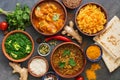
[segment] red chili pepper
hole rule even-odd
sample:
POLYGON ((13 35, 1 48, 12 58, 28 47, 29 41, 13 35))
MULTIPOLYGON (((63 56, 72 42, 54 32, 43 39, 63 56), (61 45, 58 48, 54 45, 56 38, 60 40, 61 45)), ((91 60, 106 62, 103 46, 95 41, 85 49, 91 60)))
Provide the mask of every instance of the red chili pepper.
POLYGON ((68 38, 64 36, 58 35, 54 36, 53 36, 46 38, 45 39, 46 43, 47 42, 53 39, 58 40, 65 41, 66 42, 70 42, 72 41, 68 38))

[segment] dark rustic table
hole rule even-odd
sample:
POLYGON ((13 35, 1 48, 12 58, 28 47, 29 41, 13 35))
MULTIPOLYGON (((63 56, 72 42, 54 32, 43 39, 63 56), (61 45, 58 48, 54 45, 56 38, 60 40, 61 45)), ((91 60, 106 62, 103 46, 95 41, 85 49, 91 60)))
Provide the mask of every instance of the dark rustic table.
MULTIPOLYGON (((120 0, 83 0, 81 5, 82 5, 89 2, 96 2, 102 5, 103 5, 107 12, 108 16, 108 20, 109 20, 115 15, 117 15, 120 19, 120 0)), ((9 65, 9 60, 4 56, 2 52, 1 47, 0 48, 0 80, 19 80, 19 78, 18 74, 12 74, 12 69, 9 65)), ((119 68, 113 72, 111 73, 110 74, 106 66, 103 61, 102 59, 99 63, 98 61, 99 65, 100 63, 101 69, 96 72, 97 74, 97 80, 120 80, 120 68, 119 68)), ((11 11, 15 9, 16 2, 17 3, 26 4, 31 8, 32 8, 34 4, 38 1, 40 0, 0 0, 1 1, 0 4, 0 8, 2 8, 6 10, 11 11)), ((29 26, 26 30, 33 38, 35 43, 35 47, 34 54, 33 53, 32 57, 36 55, 38 55, 37 52, 38 43, 36 41, 37 37, 38 38, 44 39, 42 38, 44 37, 37 32, 36 31, 32 26, 29 26)), ((86 46, 92 43, 93 43, 92 38, 93 37, 89 37, 82 35, 83 37, 83 45, 81 45, 84 50, 86 46)), ((74 15, 76 11, 76 8, 75 10, 71 10, 67 9, 68 13, 68 21, 70 20, 74 20, 74 15)), ((81 75, 82 75, 86 78, 84 79, 87 80, 85 73, 85 70, 89 68, 92 63, 88 61, 86 67, 84 71, 81 75)), ((36 78, 32 76, 29 74, 28 80, 41 80, 41 78, 36 78)), ((0 31, 0 45, 1 45, 3 37, 4 37, 4 35, 2 31, 0 31)), ((22 66, 27 67, 28 60, 22 63, 21 64, 22 66)), ((5 16, 0 15, 0 21, 1 21, 5 20, 5 16)), ((73 79, 68 79, 60 78, 63 80, 75 80, 73 79)), ((47 57, 46 57, 50 63, 49 54, 49 56, 47 57)), ((52 71, 51 65, 49 71, 52 71)), ((74 27, 76 27, 75 25, 74 27)))

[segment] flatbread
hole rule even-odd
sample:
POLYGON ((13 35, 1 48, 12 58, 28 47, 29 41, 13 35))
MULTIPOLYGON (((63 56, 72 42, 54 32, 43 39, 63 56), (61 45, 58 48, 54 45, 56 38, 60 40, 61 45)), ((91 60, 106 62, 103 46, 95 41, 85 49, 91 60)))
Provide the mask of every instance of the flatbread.
POLYGON ((118 17, 116 16, 115 16, 110 20, 112 21, 108 22, 106 30, 101 34, 98 36, 94 37, 95 42, 102 46, 103 50, 103 56, 102 57, 109 71, 112 72, 120 66, 120 21, 118 17))
MULTIPOLYGON (((113 57, 108 54, 110 53, 107 53, 103 48, 103 56, 102 57, 110 73, 111 72, 112 72, 119 67, 119 63, 116 62, 116 59, 112 58, 113 57)), ((120 61, 120 60, 119 59, 119 61, 120 61)))
POLYGON ((100 35, 95 37, 94 40, 102 46, 112 57, 116 59, 116 58, 120 58, 120 22, 119 18, 115 16, 116 17, 112 17, 114 18, 108 23, 106 31, 100 35))

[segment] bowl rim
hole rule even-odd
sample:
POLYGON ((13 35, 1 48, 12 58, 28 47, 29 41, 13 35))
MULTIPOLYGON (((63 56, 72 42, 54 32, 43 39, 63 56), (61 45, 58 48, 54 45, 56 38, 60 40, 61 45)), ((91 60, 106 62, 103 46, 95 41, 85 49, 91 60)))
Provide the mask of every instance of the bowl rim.
POLYGON ((78 8, 82 2, 82 0, 79 1, 79 5, 78 5, 75 7, 71 7, 65 4, 66 3, 62 0, 63 3, 67 8, 72 9, 78 8))
POLYGON ((42 56, 48 56, 50 54, 51 50, 51 48, 49 44, 44 42, 42 44, 41 42, 38 46, 37 50, 39 55, 42 56), (44 44, 47 45, 49 48, 49 52, 48 50, 47 54, 41 54, 39 50, 40 46, 44 44))
POLYGON ((32 25, 37 32, 45 36, 51 36, 56 34, 60 32, 64 27, 67 21, 67 11, 64 5, 58 0, 40 0, 35 4, 34 5, 31 11, 30 16, 30 20, 32 25), (52 34, 48 34, 44 33, 37 29, 33 22, 32 16, 33 18, 33 13, 36 7, 40 4, 44 2, 45 2, 49 1, 55 2, 60 5, 63 9, 65 16, 65 20, 63 25, 57 32, 52 34))
POLYGON ((32 76, 37 77, 42 77, 43 76, 48 72, 49 68, 49 64, 46 58, 45 58, 41 56, 35 56, 31 58, 28 62, 28 71, 32 76), (37 75, 33 73, 30 69, 30 64, 32 60, 36 59, 37 58, 44 60, 46 64, 46 72, 42 75, 37 75))
POLYGON ((95 43, 88 45, 86 49, 85 48, 85 53, 88 60, 92 62, 97 62, 101 60, 103 53, 101 46, 95 43), (96 59, 93 60, 91 59, 87 56, 87 51, 86 53, 87 49, 91 46, 96 46, 100 48, 100 56, 96 59))
POLYGON ((2 41, 2 49, 3 53, 7 59, 11 60, 9 61, 17 62, 21 62, 25 61, 31 57, 34 51, 34 42, 32 38, 29 33, 26 32, 21 30, 14 30, 10 32, 6 35, 5 36, 2 41), (32 52, 31 50, 30 54, 25 57, 21 59, 15 60, 17 59, 14 59, 11 57, 9 55, 6 51, 5 48, 5 44, 4 46, 6 39, 11 35, 16 33, 21 33, 27 36, 30 40, 32 44, 32 52))
POLYGON ((50 62, 53 69, 58 75, 64 78, 73 78, 77 76, 83 72, 85 68, 87 62, 84 51, 83 50, 79 45, 73 42, 64 42, 58 45, 54 48, 50 57, 50 62), (58 72, 53 65, 52 60, 52 56, 57 48, 58 48, 63 45, 67 45, 65 44, 71 44, 79 48, 80 52, 81 51, 83 55, 83 61, 84 65, 83 63, 82 67, 79 72, 73 75, 64 75, 58 72))
POLYGON ((104 32, 108 21, 108 15, 106 9, 100 4, 96 2, 89 2, 84 4, 78 8, 75 14, 75 24, 78 30, 83 34, 87 36, 91 36, 89 37, 98 35, 103 32, 104 32), (98 32, 93 34, 89 34, 82 31, 78 26, 77 20, 77 16, 81 8, 85 7, 85 6, 89 4, 92 4, 97 6, 100 7, 101 11, 105 14, 106 23, 104 25, 104 29, 103 29, 98 32))
POLYGON ((42 78, 42 80, 44 80, 44 79, 46 76, 47 75, 51 74, 57 77, 58 80, 61 80, 59 76, 54 72, 52 71, 50 71, 46 73, 42 78))

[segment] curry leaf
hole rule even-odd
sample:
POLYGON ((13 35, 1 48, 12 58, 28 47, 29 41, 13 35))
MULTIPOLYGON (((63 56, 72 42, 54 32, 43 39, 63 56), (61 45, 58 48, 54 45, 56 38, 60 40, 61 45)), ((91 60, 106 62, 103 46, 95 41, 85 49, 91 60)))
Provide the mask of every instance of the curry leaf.
POLYGON ((75 65, 76 67, 76 63, 73 58, 70 58, 69 61, 70 66, 74 67, 75 65))
POLYGON ((65 64, 65 62, 61 62, 61 61, 58 63, 60 68, 64 68, 65 64))
POLYGON ((64 50, 63 55, 63 56, 70 55, 70 50, 64 50))

